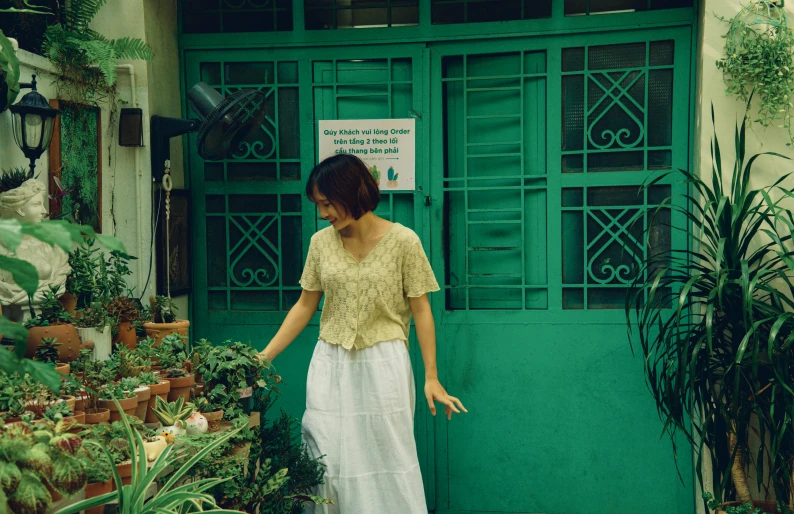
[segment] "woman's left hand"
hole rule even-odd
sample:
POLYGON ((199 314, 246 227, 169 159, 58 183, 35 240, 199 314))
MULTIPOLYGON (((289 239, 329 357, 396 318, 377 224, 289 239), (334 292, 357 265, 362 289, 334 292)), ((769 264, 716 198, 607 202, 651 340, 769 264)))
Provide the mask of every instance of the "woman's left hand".
POLYGON ((460 414, 462 409, 463 412, 468 412, 458 398, 449 395, 437 379, 427 379, 425 387, 425 395, 429 405, 430 410, 433 416, 437 415, 435 403, 437 401, 445 405, 445 414, 450 421, 453 412, 460 414))

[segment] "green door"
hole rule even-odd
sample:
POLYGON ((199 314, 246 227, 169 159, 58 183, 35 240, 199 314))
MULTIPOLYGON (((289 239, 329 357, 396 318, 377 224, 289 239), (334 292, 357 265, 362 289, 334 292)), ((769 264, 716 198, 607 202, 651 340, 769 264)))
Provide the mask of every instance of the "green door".
MULTIPOLYGON (((694 507, 689 455, 681 456, 684 485, 678 479, 669 442, 659 438, 661 426, 643 378, 642 363, 629 352, 623 309, 626 287, 648 253, 685 243, 670 231, 670 219, 654 218, 647 213, 682 185, 662 183, 639 195, 638 186, 655 170, 689 167, 690 29, 664 29, 608 34, 440 44, 431 46, 431 128, 432 264, 444 281, 446 295, 434 305, 440 325, 440 371, 446 386, 462 399, 471 413, 452 420, 438 419, 435 424, 437 508, 443 513, 691 513, 694 507), (652 228, 648 245, 641 234, 649 224, 652 228)), ((681 218, 672 223, 687 226, 681 218)))
MULTIPOLYGON (((202 79, 226 95, 244 88, 258 88, 267 94, 269 115, 257 138, 223 162, 203 162, 196 153, 195 138, 189 139, 189 168, 194 217, 194 265, 197 270, 193 300, 193 334, 217 342, 231 338, 263 347, 277 330, 284 317, 300 294, 299 277, 312 233, 326 226, 303 193, 308 173, 317 160, 317 120, 405 118, 416 117, 417 155, 421 155, 425 136, 422 119, 424 45, 393 45, 385 47, 255 51, 247 50, 186 53, 187 87, 202 79)), ((285 379, 281 406, 300 419, 304 410, 306 373, 318 333, 319 316, 277 362, 277 370, 285 379)), ((418 158, 415 191, 384 192, 376 214, 413 228, 429 246, 428 210, 425 206, 426 175, 418 158)), ((418 401, 416 438, 430 506, 433 502, 432 434, 426 405, 418 401)), ((421 369, 420 354, 413 352, 414 369, 421 369)), ((424 382, 417 382, 417 391, 423 391, 424 382)))
MULTIPOLYGON (((419 395, 415 431, 429 507, 439 513, 691 513, 694 507, 689 455, 681 455, 682 485, 644 381, 641 362, 628 349, 623 309, 626 284, 647 254, 684 243, 669 225, 686 226, 684 219, 652 218, 647 211, 684 186, 665 182, 638 196, 638 187, 653 171, 690 167, 691 32, 687 27, 606 33, 382 45, 360 44, 282 49, 185 50, 185 88, 203 79, 225 94, 253 86, 267 93, 269 115, 256 140, 222 162, 202 162, 190 137, 187 152, 193 212, 194 269, 193 334, 218 342, 231 338, 264 347, 300 293, 298 282, 311 234, 324 225, 302 193, 307 175, 317 159, 317 121, 324 119, 417 118, 417 191, 385 193, 377 214, 414 228, 421 237, 445 292, 431 296, 438 327, 439 368, 443 384, 472 411, 451 421, 431 417, 419 395), (649 241, 641 234, 651 225, 649 241)), ((306 373, 317 336, 318 318, 276 363, 286 382, 281 406, 299 418, 304 410, 306 373)), ((418 391, 423 389, 421 356, 415 341, 411 344, 418 391)))

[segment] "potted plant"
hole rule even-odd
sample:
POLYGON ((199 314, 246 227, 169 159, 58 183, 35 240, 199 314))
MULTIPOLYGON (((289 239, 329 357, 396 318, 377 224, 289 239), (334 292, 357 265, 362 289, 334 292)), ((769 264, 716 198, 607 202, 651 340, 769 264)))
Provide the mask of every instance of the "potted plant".
POLYGON ((75 318, 75 325, 80 336, 85 340, 93 341, 94 345, 94 357, 98 360, 105 360, 109 359, 112 353, 112 324, 105 307, 99 302, 94 302, 91 306, 83 309, 78 308, 75 318))
POLYGON ((70 367, 69 363, 64 363, 58 362, 59 355, 58 352, 58 347, 60 345, 55 338, 43 338, 40 345, 37 348, 33 359, 37 361, 46 363, 55 367, 56 371, 64 375, 68 375, 70 372, 70 367))
POLYGON ((90 344, 84 344, 81 340, 75 327, 72 323, 73 319, 63 308, 56 296, 57 290, 53 289, 45 294, 39 309, 39 313, 34 315, 25 322, 25 326, 28 330, 27 350, 25 356, 32 359, 43 338, 55 338, 60 344, 58 348, 60 362, 70 362, 76 359, 81 349, 90 347, 90 344))
MULTIPOLYGON (((117 514, 157 514, 162 511, 162 505, 168 505, 172 511, 181 512, 188 509, 192 512, 210 511, 215 512, 242 513, 238 511, 220 510, 213 497, 205 492, 228 481, 230 477, 215 477, 184 483, 184 479, 195 465, 239 433, 240 429, 232 430, 203 447, 191 458, 186 460, 180 457, 174 449, 174 445, 168 445, 149 466, 146 461, 140 458, 141 449, 144 445, 144 438, 124 419, 124 427, 131 457, 131 488, 122 489, 122 481, 118 475, 114 476, 117 487, 117 493, 110 493, 82 501, 63 509, 59 514, 76 514, 85 509, 101 506, 113 501, 118 502, 117 514), (147 499, 147 492, 157 477, 167 469, 173 469, 173 473, 156 490, 153 497, 147 499)), ((107 452, 107 448, 102 449, 107 452)))
POLYGON ((190 324, 189 320, 179 320, 176 315, 177 310, 172 299, 164 296, 152 296, 150 299, 150 307, 144 311, 142 319, 144 320, 143 326, 147 336, 155 339, 155 345, 159 345, 166 335, 177 334, 187 338, 190 324))
MULTIPOLYGON (((113 483, 112 477, 113 473, 113 466, 105 452, 95 445, 86 445, 84 444, 77 455, 83 464, 87 477, 87 482, 84 493, 86 499, 90 499, 111 492, 113 483)), ((100 506, 84 510, 84 514, 103 514, 104 510, 104 506, 100 506)))
POLYGON ((134 416, 138 403, 138 399, 134 390, 124 388, 121 384, 109 384, 100 389, 98 404, 98 408, 107 408, 111 414, 109 418, 111 422, 121 420, 122 414, 130 416, 134 416), (120 409, 116 408, 120 405, 120 409))
POLYGON ((162 378, 170 382, 170 389, 168 395, 168 401, 172 402, 181 396, 185 402, 189 401, 191 391, 195 382, 195 378, 193 374, 187 371, 184 364, 189 363, 188 358, 188 350, 187 345, 182 337, 176 334, 169 334, 163 338, 162 344, 159 348, 159 357, 164 370, 161 374, 162 378))
POLYGON ((43 415, 43 419, 54 424, 60 421, 81 425, 85 424, 85 413, 81 411, 76 411, 66 402, 59 402, 57 403, 53 403, 47 406, 43 415))
POLYGON ((128 348, 133 349, 137 346, 138 340, 135 323, 140 321, 140 310, 136 299, 125 296, 118 296, 111 301, 107 308, 109 316, 115 321, 113 332, 114 332, 113 343, 116 344, 120 343, 128 348))
POLYGON ((86 424, 95 424, 110 421, 110 409, 99 407, 99 392, 105 384, 110 382, 112 378, 104 369, 104 365, 102 361, 86 361, 82 379, 82 399, 86 416, 86 424))
POLYGON ((27 423, 18 423, 0 428, 0 467, 3 471, 3 489, 10 512, 18 513, 35 512, 45 512, 56 497, 75 495, 86 485, 86 471, 75 455, 82 446, 81 438, 67 432, 68 425, 61 422, 54 425, 45 424, 31 425, 27 423))
MULTIPOLYGON (((695 468, 700 484, 704 483, 701 466, 705 453, 710 457, 714 498, 720 503, 731 501, 730 490, 734 490, 740 503, 752 501, 747 476, 752 461, 758 466, 759 489, 774 491, 778 499, 790 500, 794 443, 791 437, 794 382, 790 371, 794 368, 792 301, 789 292, 794 290, 794 255, 788 248, 793 234, 792 213, 778 198, 788 198, 792 193, 782 185, 790 176, 785 175, 768 187, 753 190, 751 183, 756 159, 782 156, 767 152, 746 158, 745 128, 749 121, 745 118, 735 132, 735 164, 723 164, 717 135, 712 140, 712 176, 702 179, 699 173, 679 171, 678 175, 694 190, 695 196, 665 203, 664 208, 693 225, 688 248, 652 256, 638 272, 625 305, 630 336, 635 329, 642 352, 647 380, 666 430, 673 439, 683 434, 698 453, 695 468), (750 458, 752 434, 759 433, 755 460, 750 458), (733 170, 729 182, 723 182, 723 170, 733 170)), ((653 185, 665 177, 654 177, 645 187, 653 185)))
POLYGON ((6 423, 10 422, 19 421, 21 416, 25 413, 26 409, 25 393, 22 387, 22 376, 17 373, 0 373, 0 415, 6 423))
POLYGON ((209 432, 215 432, 219 430, 225 407, 232 399, 223 384, 217 384, 212 390, 204 391, 203 395, 196 398, 194 403, 201 414, 206 418, 209 428, 209 432))
MULTIPOLYGON (((114 468, 114 472, 119 474, 122 484, 127 486, 130 482, 131 470, 131 456, 124 426, 128 423, 136 432, 143 428, 142 423, 134 417, 124 416, 122 420, 99 424, 93 426, 82 434, 85 444, 93 444, 98 445, 107 450, 107 455, 114 468)), ((115 405, 117 413, 123 409, 123 405, 115 405)))
POLYGON ((181 396, 175 401, 171 402, 167 402, 156 396, 156 404, 153 412, 163 427, 164 431, 172 433, 175 435, 186 435, 187 419, 192 415, 195 410, 194 404, 187 402, 187 404, 181 396))
POLYGON ((151 372, 141 373, 138 378, 142 384, 147 385, 150 389, 150 397, 147 403, 144 417, 141 418, 136 410, 136 416, 148 423, 156 423, 158 419, 153 411, 156 404, 157 396, 163 400, 167 400, 171 382, 163 379, 151 372))
POLYGON ((120 385, 124 390, 130 390, 134 391, 138 403, 135 410, 134 415, 141 420, 145 420, 148 404, 152 394, 149 385, 142 384, 140 379, 136 377, 121 378, 120 385))

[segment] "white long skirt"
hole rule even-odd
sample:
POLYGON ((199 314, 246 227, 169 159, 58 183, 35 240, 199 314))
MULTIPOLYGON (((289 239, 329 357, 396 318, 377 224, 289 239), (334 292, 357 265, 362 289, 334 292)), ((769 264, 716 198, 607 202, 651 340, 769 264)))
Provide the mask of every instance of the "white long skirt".
POLYGON ((303 418, 302 435, 312 457, 319 458, 326 466, 325 482, 312 493, 334 500, 335 505, 307 505, 306 514, 428 514, 413 432, 415 389, 409 354, 404 342, 398 340, 380 343, 362 350, 346 350, 338 345, 331 345, 321 340, 317 343, 310 365, 307 382, 307 407, 303 418))

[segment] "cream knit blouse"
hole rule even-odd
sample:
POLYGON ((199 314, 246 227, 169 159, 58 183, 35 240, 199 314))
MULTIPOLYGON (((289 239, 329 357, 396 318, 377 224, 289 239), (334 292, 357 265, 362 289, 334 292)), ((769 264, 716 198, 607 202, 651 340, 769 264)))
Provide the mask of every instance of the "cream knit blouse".
POLYGON ((303 290, 324 292, 325 300, 320 323, 320 339, 332 344, 340 345, 346 349, 363 349, 385 341, 399 340, 408 341, 411 313, 408 297, 422 297, 426 293, 438 291, 439 287, 418 236, 410 229, 395 222, 360 264, 344 247, 339 234, 332 226, 321 230, 312 237, 305 267, 300 282, 303 290))

